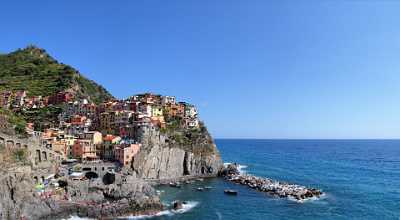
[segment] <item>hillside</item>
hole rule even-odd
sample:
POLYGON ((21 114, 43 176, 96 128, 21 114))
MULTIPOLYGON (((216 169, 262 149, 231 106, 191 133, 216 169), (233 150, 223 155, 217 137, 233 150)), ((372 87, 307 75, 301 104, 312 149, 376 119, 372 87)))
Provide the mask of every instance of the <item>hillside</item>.
POLYGON ((49 55, 45 50, 34 46, 28 46, 28 47, 6 54, 0 55, 0 91, 5 90, 17 91, 18 90, 26 90, 29 96, 48 96, 53 95, 59 92, 66 91, 73 93, 76 98, 85 98, 96 103, 113 98, 113 97, 106 89, 81 75, 77 70, 67 65, 60 63, 49 55))

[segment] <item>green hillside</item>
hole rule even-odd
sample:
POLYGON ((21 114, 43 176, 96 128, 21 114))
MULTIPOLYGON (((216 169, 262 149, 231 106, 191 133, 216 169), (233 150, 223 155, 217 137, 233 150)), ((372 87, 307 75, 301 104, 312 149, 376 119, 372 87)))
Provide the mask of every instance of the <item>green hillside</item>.
POLYGON ((0 55, 0 90, 10 90, 14 91, 19 90, 25 90, 28 92, 28 96, 46 96, 53 95, 61 91, 70 91, 78 98, 86 98, 96 103, 113 98, 111 94, 101 86, 83 76, 75 69, 67 65, 60 63, 45 52, 47 51, 34 46, 28 46, 28 47, 6 54, 0 55))

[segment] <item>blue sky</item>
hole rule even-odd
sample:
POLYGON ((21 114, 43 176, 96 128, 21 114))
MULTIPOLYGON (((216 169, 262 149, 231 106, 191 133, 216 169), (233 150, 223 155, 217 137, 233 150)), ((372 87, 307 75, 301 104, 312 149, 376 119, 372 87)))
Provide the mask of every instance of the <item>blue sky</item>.
POLYGON ((88 77, 105 86, 111 93, 120 98, 146 91, 177 96, 181 100, 189 101, 198 106, 202 118, 215 137, 233 138, 400 138, 400 1, 323 1, 263 1, 214 1, 210 0, 200 1, 80 1, 76 0, 60 1, 22 1, 14 0, 0 2, 0 52, 5 53, 32 44, 45 48, 49 53, 62 62, 72 65, 88 77))

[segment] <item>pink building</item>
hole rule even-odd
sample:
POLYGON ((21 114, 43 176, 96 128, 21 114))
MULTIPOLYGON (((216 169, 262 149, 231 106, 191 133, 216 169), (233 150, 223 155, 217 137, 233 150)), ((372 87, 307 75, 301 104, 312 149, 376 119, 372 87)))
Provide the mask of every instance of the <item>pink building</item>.
POLYGON ((77 140, 73 146, 72 151, 72 153, 74 158, 78 158, 84 160, 94 160, 98 159, 97 154, 96 147, 91 140, 77 140))
POLYGON ((138 144, 118 144, 114 149, 115 152, 114 153, 115 159, 120 162, 123 166, 129 165, 129 164, 132 160, 134 156, 138 153, 140 149, 140 145, 138 144))

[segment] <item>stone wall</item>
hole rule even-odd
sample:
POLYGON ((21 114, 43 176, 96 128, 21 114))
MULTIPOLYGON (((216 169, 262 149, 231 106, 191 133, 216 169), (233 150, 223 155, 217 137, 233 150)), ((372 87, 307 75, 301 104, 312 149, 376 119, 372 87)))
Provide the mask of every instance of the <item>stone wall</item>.
POLYGON ((54 161, 58 159, 59 155, 52 150, 45 147, 41 144, 40 136, 36 133, 27 138, 22 139, 15 136, 11 136, 0 132, 0 145, 4 145, 7 148, 19 148, 26 149, 28 153, 28 158, 30 162, 31 162, 33 166, 39 166, 43 162, 45 163, 50 161, 54 161))

